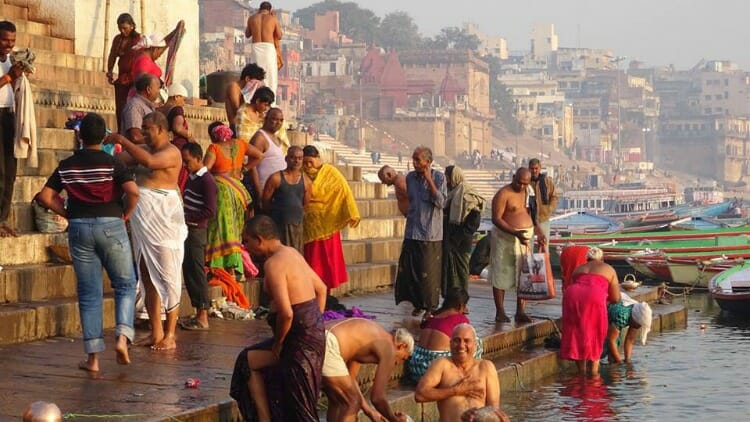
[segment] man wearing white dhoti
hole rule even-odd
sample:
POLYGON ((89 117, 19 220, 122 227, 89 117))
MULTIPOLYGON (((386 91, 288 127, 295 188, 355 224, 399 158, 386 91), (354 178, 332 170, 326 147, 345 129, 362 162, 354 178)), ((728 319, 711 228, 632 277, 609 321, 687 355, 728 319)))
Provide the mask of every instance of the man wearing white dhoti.
POLYGON ((181 269, 187 232, 178 182, 179 171, 182 166, 181 152, 169 142, 167 118, 159 112, 152 112, 143 118, 142 132, 146 141, 146 146, 134 144, 126 138, 116 134, 110 135, 109 142, 120 143, 125 151, 117 156, 128 165, 140 164, 150 170, 149 175, 138 181, 140 188, 140 200, 131 218, 131 231, 139 278, 145 290, 146 307, 152 327, 151 335, 135 344, 150 346, 154 350, 167 350, 176 348, 176 329, 181 293, 181 269), (166 325, 162 326, 160 315, 162 306, 166 312, 166 325))
POLYGON ((280 54, 280 41, 282 37, 282 33, 278 19, 272 11, 272 6, 270 2, 266 1, 261 3, 257 12, 248 18, 245 34, 247 38, 250 38, 252 43, 250 57, 251 62, 256 63, 265 70, 265 75, 264 84, 273 90, 274 94, 278 96, 277 88, 278 84, 278 71, 283 65, 280 54))

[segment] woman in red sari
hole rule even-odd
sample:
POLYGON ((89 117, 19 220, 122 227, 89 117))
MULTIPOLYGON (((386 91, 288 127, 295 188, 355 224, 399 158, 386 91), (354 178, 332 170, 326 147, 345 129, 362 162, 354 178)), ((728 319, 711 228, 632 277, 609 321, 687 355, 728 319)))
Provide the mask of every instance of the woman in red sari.
POLYGON ((115 90, 115 102, 118 128, 121 120, 121 114, 127 100, 129 92, 134 82, 131 71, 133 63, 135 59, 136 53, 133 47, 139 42, 141 35, 135 30, 136 26, 132 16, 126 12, 118 16, 117 22, 119 33, 113 40, 108 57, 107 70, 106 76, 109 83, 113 85, 115 90), (117 78, 114 77, 113 71, 116 61, 118 66, 117 78))
POLYGON ((590 374, 596 379, 599 375, 599 361, 607 334, 608 326, 607 304, 620 302, 620 289, 616 272, 610 265, 603 262, 603 253, 601 249, 592 246, 587 253, 588 262, 577 267, 573 272, 572 276, 573 282, 567 288, 564 294, 562 304, 562 321, 563 325, 561 341, 560 358, 575 361, 580 374, 587 375, 587 363, 590 363, 590 374))

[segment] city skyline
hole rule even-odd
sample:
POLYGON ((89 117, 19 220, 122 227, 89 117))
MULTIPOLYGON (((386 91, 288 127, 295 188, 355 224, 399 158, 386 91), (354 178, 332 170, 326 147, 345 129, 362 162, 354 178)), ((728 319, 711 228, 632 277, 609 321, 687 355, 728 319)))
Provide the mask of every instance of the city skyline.
MULTIPOLYGON (((750 38, 750 27, 743 21, 750 10, 750 5, 730 0, 717 0, 710 2, 695 0, 631 0, 627 2, 576 0, 565 2, 547 0, 519 3, 490 3, 478 0, 465 0, 461 2, 411 0, 407 2, 395 0, 381 0, 377 2, 357 1, 360 7, 372 10, 381 18, 388 13, 401 10, 410 14, 425 36, 435 35, 442 27, 461 26, 468 21, 477 24, 482 34, 505 37, 510 51, 529 50, 533 24, 553 23, 562 47, 577 47, 610 49, 615 55, 645 62, 646 66, 664 66, 672 64, 679 69, 689 69, 701 60, 730 60, 746 70, 750 69, 750 55, 744 47, 743 41, 750 38)), ((274 7, 292 11, 318 3, 310 0, 273 1, 274 7)))

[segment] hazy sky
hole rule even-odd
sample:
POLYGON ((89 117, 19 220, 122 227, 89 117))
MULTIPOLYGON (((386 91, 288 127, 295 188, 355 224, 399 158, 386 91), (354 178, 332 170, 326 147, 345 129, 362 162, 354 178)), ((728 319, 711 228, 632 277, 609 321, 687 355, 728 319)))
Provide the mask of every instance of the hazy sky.
MULTIPOLYGON (((430 0, 354 0, 362 6, 372 10, 381 17, 389 12, 400 10, 407 12, 413 17, 424 35, 433 35, 445 26, 459 26, 468 21, 478 24, 483 33, 502 36, 507 39, 510 50, 528 50, 532 25, 536 23, 554 23, 561 47, 587 47, 612 49, 615 55, 622 55, 644 61, 649 65, 673 64, 679 68, 689 68, 701 59, 731 60, 737 63, 745 70, 750 70, 750 25, 746 22, 750 11, 750 3, 743 0, 554 0, 462 0, 458 1, 430 0)), ((271 0, 275 8, 294 10, 316 3, 310 0, 271 0)))

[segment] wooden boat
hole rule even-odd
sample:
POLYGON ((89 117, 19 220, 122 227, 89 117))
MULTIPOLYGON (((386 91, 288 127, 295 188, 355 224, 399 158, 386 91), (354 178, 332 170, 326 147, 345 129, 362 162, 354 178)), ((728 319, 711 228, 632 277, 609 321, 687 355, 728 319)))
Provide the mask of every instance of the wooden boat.
POLYGON ((709 292, 723 310, 732 313, 744 315, 750 315, 750 263, 745 263, 726 270, 714 276, 709 283, 709 292))
POLYGON ((637 241, 611 242, 602 243, 597 246, 604 251, 606 257, 609 253, 614 256, 629 252, 631 253, 645 249, 658 250, 666 253, 675 252, 704 252, 707 254, 719 255, 726 251, 730 251, 744 248, 747 249, 750 244, 750 236, 744 234, 733 236, 719 236, 707 238, 700 238, 669 240, 650 240, 646 239, 637 241))
POLYGON ((741 257, 733 258, 722 256, 706 260, 698 260, 682 257, 667 257, 666 262, 671 278, 672 282, 680 284, 703 287, 707 287, 712 276, 717 272, 730 268, 739 264, 744 263, 745 259, 741 257))
POLYGON ((750 251, 746 248, 739 248, 719 255, 700 252, 684 253, 686 252, 666 253, 659 251, 640 251, 629 256, 625 260, 633 269, 647 277, 664 281, 670 281, 682 284, 692 285, 696 284, 704 288, 711 276, 725 269, 750 259, 750 251))
POLYGON ((623 224, 613 219, 600 215, 583 211, 578 211, 554 216, 550 218, 550 232, 556 236, 579 234, 589 234, 596 233, 605 234, 615 233, 623 228, 623 224))
POLYGON ((702 217, 687 217, 672 222, 669 225, 670 230, 712 230, 720 228, 733 227, 741 227, 747 225, 749 221, 748 219, 743 217, 735 218, 702 217))
POLYGON ((599 244, 607 242, 650 241, 692 239, 711 238, 725 236, 750 235, 750 227, 730 227, 711 230, 679 230, 660 232, 638 233, 624 233, 590 234, 573 235, 568 237, 551 236, 550 245, 563 245, 568 243, 583 244, 599 244))

